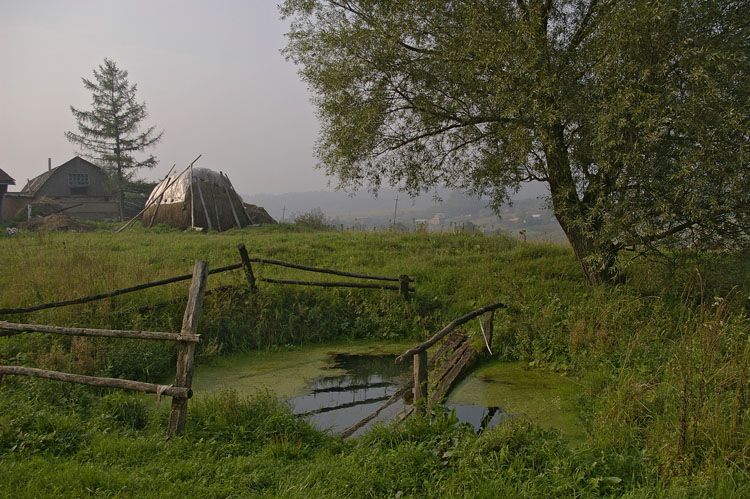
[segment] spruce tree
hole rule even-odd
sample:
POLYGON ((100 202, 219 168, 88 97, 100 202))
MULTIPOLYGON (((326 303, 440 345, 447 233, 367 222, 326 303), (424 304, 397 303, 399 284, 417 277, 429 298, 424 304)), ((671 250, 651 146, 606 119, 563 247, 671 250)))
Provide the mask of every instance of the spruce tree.
POLYGON ((157 165, 157 159, 152 155, 138 161, 134 155, 157 143, 163 135, 163 131, 156 132, 155 127, 142 128, 143 121, 148 117, 145 103, 139 103, 136 99, 137 85, 128 82, 128 72, 117 67, 115 61, 105 58, 103 65, 93 71, 94 77, 93 81, 82 77, 84 87, 92 93, 92 103, 91 110, 82 110, 71 107, 71 111, 77 122, 78 133, 68 131, 65 138, 83 148, 82 154, 107 169, 116 182, 119 196, 119 210, 120 220, 124 220, 125 184, 137 168, 149 168, 157 165))

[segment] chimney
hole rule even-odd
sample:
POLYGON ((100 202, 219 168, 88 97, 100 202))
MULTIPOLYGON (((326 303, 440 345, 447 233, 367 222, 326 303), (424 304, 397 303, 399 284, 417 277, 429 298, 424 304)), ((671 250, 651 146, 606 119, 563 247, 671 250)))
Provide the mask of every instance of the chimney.
POLYGON ((52 170, 51 169, 51 158, 48 158, 48 171, 52 170))

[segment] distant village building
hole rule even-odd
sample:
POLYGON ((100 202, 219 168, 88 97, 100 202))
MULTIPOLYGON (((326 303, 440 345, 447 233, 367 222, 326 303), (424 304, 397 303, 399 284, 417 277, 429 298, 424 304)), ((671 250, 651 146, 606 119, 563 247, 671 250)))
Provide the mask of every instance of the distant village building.
POLYGON ((429 224, 434 225, 439 225, 444 222, 447 217, 448 216, 444 213, 436 213, 433 217, 428 220, 429 224))
POLYGON ((7 192, 8 185, 15 185, 15 180, 11 177, 5 172, 0 168, 0 223, 2 223, 4 219, 4 212, 3 208, 4 200, 5 193, 7 192))
POLYGON ((26 209, 28 205, 43 203, 54 205, 57 211, 63 211, 72 217, 83 220, 95 220, 100 221, 117 220, 119 216, 118 202, 111 198, 111 193, 107 186, 107 175, 101 168, 82 158, 77 156, 53 169, 49 162, 47 171, 38 176, 28 180, 20 192, 7 193, 4 200, 3 209, 7 217, 14 217, 26 209))

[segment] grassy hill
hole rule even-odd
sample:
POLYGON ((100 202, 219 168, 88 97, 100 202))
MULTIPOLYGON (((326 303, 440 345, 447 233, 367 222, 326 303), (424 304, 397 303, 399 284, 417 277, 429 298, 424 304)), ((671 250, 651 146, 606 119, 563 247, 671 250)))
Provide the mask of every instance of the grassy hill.
MULTIPOLYGON (((210 287, 235 284, 239 289, 207 297, 200 321, 199 363, 233 351, 260 348, 291 348, 295 345, 339 338, 425 338, 454 318, 491 301, 504 300, 510 308, 497 316, 493 350, 503 358, 569 377, 580 385, 578 407, 587 437, 574 449, 558 433, 539 428, 520 417, 478 436, 443 411, 393 427, 380 427, 361 438, 345 442, 310 428, 267 393, 244 400, 231 392, 191 405, 186 435, 165 442, 168 405, 132 394, 5 375, 0 390, 0 496, 122 496, 441 497, 660 496, 749 496, 750 455, 750 352, 747 311, 750 301, 750 268, 746 254, 678 253, 653 262, 635 260, 628 268, 624 284, 586 290, 572 251, 566 246, 475 234, 311 232, 284 225, 214 234, 135 230, 126 233, 34 234, 0 238, 0 309, 77 297, 189 272, 195 258, 205 259, 214 267, 238 261, 236 245, 244 241, 251 254, 311 265, 385 275, 406 273, 415 277, 417 292, 410 303, 387 291, 276 287, 262 282, 258 293, 247 291, 241 271, 210 278, 210 287)), ((174 364, 175 348, 158 342, 110 341, 28 334, 0 338, 0 362, 151 381, 164 379, 174 364)), ((140 307, 185 295, 186 282, 89 304, 0 318, 16 322, 176 331, 181 321, 182 304, 143 311, 140 307)), ((258 276, 299 277, 298 271, 257 266, 258 276)))

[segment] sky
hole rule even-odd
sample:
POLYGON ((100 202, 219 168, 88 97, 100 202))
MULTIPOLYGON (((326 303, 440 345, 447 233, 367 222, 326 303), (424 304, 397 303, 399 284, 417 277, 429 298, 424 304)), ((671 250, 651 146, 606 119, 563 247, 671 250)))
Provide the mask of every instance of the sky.
POLYGON ((154 180, 163 177, 174 163, 181 170, 199 155, 203 155, 196 165, 225 172, 239 192, 246 194, 279 193, 326 189, 330 180, 315 166, 313 147, 319 128, 308 90, 296 73, 297 68, 280 53, 289 24, 281 20, 274 0, 223 0, 219 1, 175 0, 0 0, 0 168, 16 179, 18 191, 26 181, 46 171, 48 157, 56 167, 79 153, 75 145, 65 140, 64 131, 77 131, 70 108, 91 109, 91 94, 84 89, 81 78, 93 79, 93 72, 107 57, 129 72, 129 82, 138 84, 137 99, 146 103, 149 116, 144 124, 165 130, 162 141, 149 151, 159 159, 159 165, 149 170, 140 170, 139 177, 154 180))

